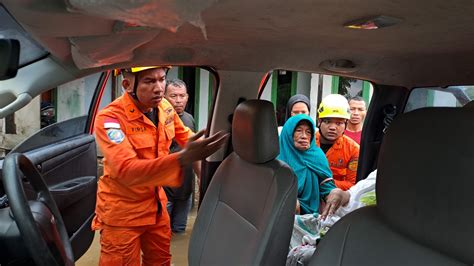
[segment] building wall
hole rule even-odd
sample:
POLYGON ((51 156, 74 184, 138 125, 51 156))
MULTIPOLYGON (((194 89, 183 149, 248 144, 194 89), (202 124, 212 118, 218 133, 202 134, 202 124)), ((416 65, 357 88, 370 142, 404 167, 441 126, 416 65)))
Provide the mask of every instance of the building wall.
POLYGON ((311 85, 311 81, 312 77, 311 78, 311 73, 299 72, 297 72, 297 83, 296 93, 299 94, 303 94, 308 96, 310 95, 310 91, 312 87, 311 85))
POLYGON ((207 126, 208 119, 210 107, 210 102, 209 100, 212 93, 210 89, 210 73, 204 69, 200 69, 197 74, 200 77, 197 79, 198 83, 196 93, 200 96, 195 98, 196 102, 195 105, 198 110, 197 115, 195 112, 196 128, 198 130, 205 129, 207 126))
POLYGON ((179 70, 178 72, 179 67, 174 67, 170 69, 167 74, 167 78, 170 79, 174 79, 178 78, 178 74, 179 70))
POLYGON ((270 74, 270 76, 262 92, 260 99, 262 99, 270 101, 272 100, 272 75, 274 74, 270 74))
POLYGON ((14 147, 19 143, 36 132, 40 127, 40 98, 36 97, 27 105, 18 111, 14 115, 14 122, 16 129, 16 134, 9 134, 5 133, 5 119, 0 119, 0 155, 1 157, 5 156, 5 151, 11 150, 14 147))

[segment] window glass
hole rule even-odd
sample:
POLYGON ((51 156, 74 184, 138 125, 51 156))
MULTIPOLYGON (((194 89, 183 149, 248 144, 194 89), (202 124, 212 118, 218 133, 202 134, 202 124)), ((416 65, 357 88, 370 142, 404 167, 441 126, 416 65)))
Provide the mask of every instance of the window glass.
MULTIPOLYGON (((28 105, 11 115, 5 118, 0 120, 0 154, 2 158, 15 147, 17 152, 34 149, 36 147, 43 146, 56 141, 84 133, 86 129, 87 116, 96 87, 101 73, 97 73, 61 85, 43 93, 32 100, 28 105)), ((105 89, 102 104, 106 104, 110 103, 111 97, 111 79, 109 79, 105 89)))
POLYGON ((23 66, 36 60, 48 54, 48 52, 44 49, 30 37, 28 33, 24 31, 22 27, 9 15, 2 5, 0 5, 0 38, 9 39, 17 39, 20 43, 20 60, 19 65, 23 66))
POLYGON ((272 72, 268 81, 260 94, 260 98, 272 101, 275 107, 277 116, 277 121, 279 126, 283 125, 285 121, 287 105, 289 98, 296 94, 302 94, 306 96, 310 99, 310 115, 316 122, 317 112, 317 108, 324 97, 330 94, 340 94, 344 96, 348 99, 358 96, 362 98, 367 107, 372 95, 373 88, 370 82, 345 77, 319 74, 315 73, 301 72, 286 70, 276 70, 272 72))
POLYGON ((426 107, 461 107, 474 99, 474 86, 451 86, 446 88, 435 87, 423 88, 417 88, 412 90, 409 97, 405 108, 405 112, 407 112, 426 107))

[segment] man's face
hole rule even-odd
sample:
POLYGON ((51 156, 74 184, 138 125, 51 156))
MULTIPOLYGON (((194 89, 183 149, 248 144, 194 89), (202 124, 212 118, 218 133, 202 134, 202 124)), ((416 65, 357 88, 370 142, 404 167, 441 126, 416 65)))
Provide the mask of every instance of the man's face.
POLYGON ((131 78, 127 80, 124 80, 123 84, 128 93, 133 92, 134 86, 134 82, 138 82, 136 94, 140 104, 147 108, 153 108, 157 106, 164 97, 164 91, 166 83, 166 73, 165 69, 161 68, 157 68, 141 71, 135 75, 135 80, 131 78))
POLYGON ((332 142, 336 140, 343 135, 344 130, 345 132, 346 124, 346 119, 340 118, 324 118, 320 119, 319 124, 320 134, 327 140, 332 142))
POLYGON ((366 114, 366 106, 364 101, 360 101, 352 100, 349 103, 351 115, 349 122, 352 124, 357 125, 363 122, 365 118, 366 114))
POLYGON ((291 115, 292 116, 294 116, 300 114, 304 114, 309 115, 309 111, 307 105, 305 103, 301 102, 297 102, 292 106, 291 115))
POLYGON ((168 101, 172 104, 176 112, 179 114, 183 113, 186 106, 188 100, 188 96, 187 92, 186 87, 176 86, 174 84, 170 84, 167 89, 166 92, 165 96, 168 101))

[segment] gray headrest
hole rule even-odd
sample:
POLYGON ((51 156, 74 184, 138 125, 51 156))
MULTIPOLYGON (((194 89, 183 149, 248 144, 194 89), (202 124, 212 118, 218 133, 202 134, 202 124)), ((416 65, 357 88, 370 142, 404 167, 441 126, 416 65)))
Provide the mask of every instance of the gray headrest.
POLYGON ((453 256, 470 264, 474 262, 474 254, 472 250, 474 243, 474 140, 472 133, 474 129, 474 110, 469 108, 424 108, 407 113, 397 118, 392 124, 384 139, 379 156, 376 190, 377 194, 377 206, 381 214, 391 226, 415 240, 441 252, 453 256))
POLYGON ((276 117, 273 105, 271 102, 264 100, 247 100, 238 105, 235 111, 232 124, 232 140, 234 151, 243 159, 252 163, 264 163, 276 158, 279 153, 279 144, 276 117))

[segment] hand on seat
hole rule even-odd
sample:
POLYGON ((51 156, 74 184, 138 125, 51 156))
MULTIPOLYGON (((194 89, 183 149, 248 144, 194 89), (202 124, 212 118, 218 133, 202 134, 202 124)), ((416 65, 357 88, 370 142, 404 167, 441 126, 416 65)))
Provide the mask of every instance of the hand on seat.
POLYGON ((350 197, 350 193, 346 191, 344 191, 338 188, 334 188, 326 198, 326 204, 321 214, 321 219, 323 220, 328 216, 330 216, 334 214, 339 207, 347 205, 349 201, 350 197))

